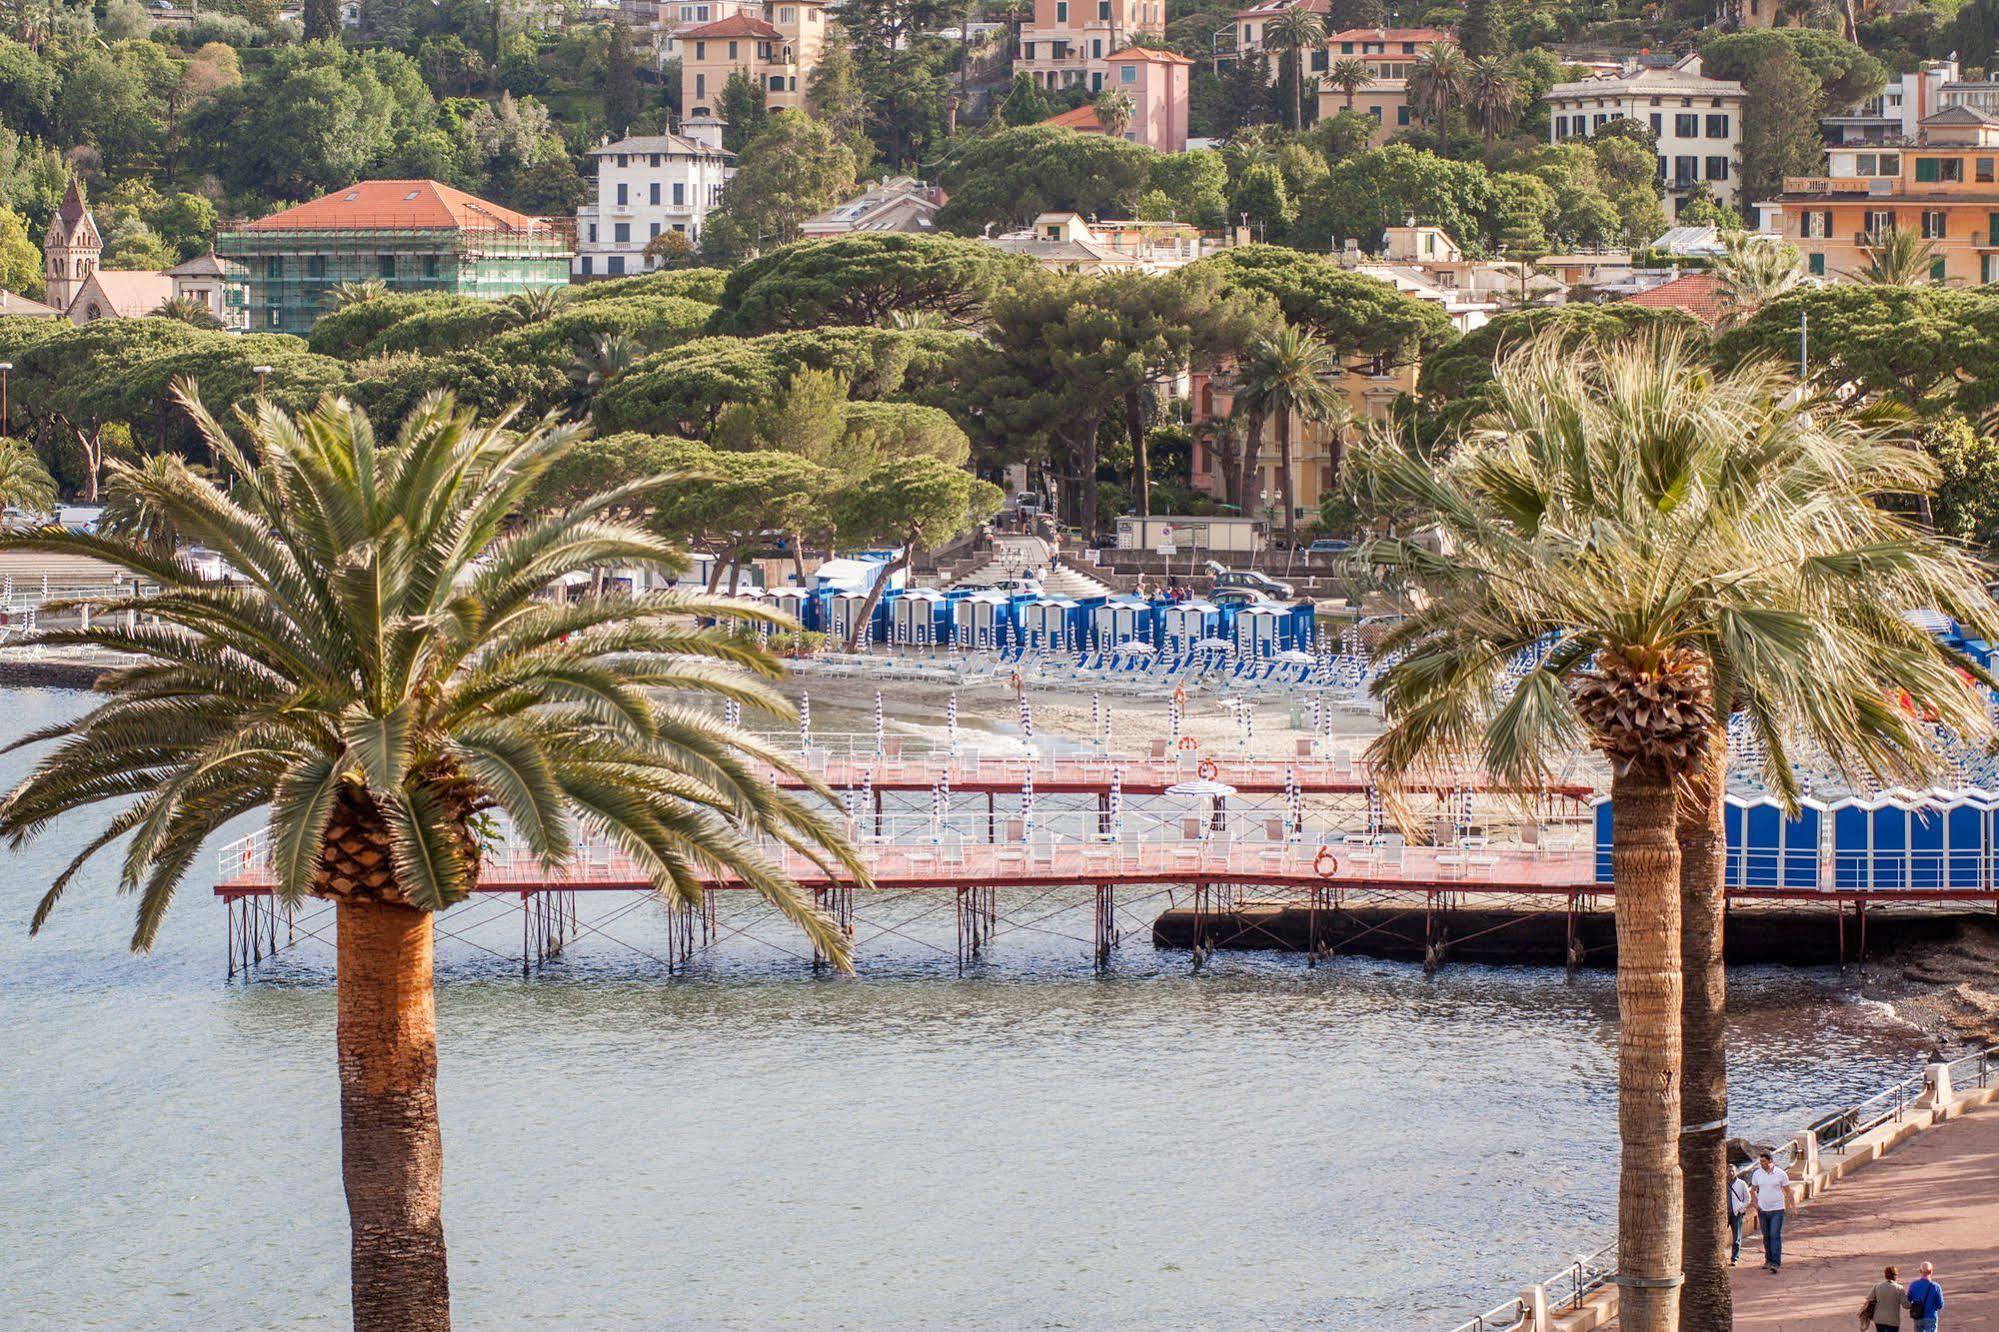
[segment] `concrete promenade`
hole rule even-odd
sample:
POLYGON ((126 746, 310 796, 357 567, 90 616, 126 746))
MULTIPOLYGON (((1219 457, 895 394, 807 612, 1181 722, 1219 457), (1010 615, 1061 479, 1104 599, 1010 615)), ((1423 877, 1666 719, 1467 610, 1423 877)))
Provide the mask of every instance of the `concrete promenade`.
POLYGON ((1786 1230, 1784 1271, 1774 1276, 1761 1269, 1761 1255, 1745 1246, 1742 1265, 1734 1274, 1736 1328, 1773 1332, 1850 1332, 1859 1326, 1857 1312, 1886 1262, 1898 1265, 1904 1284, 1915 1278, 1920 1261, 1934 1262, 1948 1302, 1941 1325, 1953 1332, 1999 1328, 1999 1104, 1990 1104, 1912 1137, 1872 1167, 1855 1174, 1796 1212, 1786 1230))
MULTIPOLYGON (((1940 1327, 1949 1332, 1999 1332, 1999 1085, 1952 1089, 1949 1075, 1931 1066, 1929 1087, 1911 1108, 1848 1143, 1845 1150, 1821 1152, 1809 1131, 1800 1135, 1786 1228, 1784 1271, 1773 1276, 1762 1267, 1761 1245, 1747 1224, 1740 1266, 1734 1271, 1735 1329, 1759 1332, 1855 1332, 1860 1307, 1886 1264, 1896 1264, 1905 1285, 1925 1259, 1935 1264, 1948 1301, 1940 1327)), ((1580 1308, 1537 1310, 1529 1300, 1521 1332, 1580 1332, 1617 1327, 1615 1286, 1595 1290, 1580 1308)))

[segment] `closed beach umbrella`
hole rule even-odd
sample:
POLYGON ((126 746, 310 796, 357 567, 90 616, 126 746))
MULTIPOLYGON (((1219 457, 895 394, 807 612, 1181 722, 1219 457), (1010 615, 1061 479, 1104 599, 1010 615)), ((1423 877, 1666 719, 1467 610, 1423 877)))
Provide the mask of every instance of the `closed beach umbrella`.
POLYGON ((885 751, 885 723, 883 699, 881 692, 877 691, 875 695, 874 721, 875 741, 875 753, 880 757, 885 751))
POLYGON ((1113 771, 1107 804, 1110 827, 1109 831, 1116 833, 1120 822, 1122 810, 1122 768, 1113 771))
POLYGON ((1026 770, 1021 793, 1021 810, 1023 821, 1030 820, 1033 812, 1034 798, 1033 770, 1031 766, 1026 770))
POLYGON ((1302 834, 1303 822, 1303 807, 1302 788, 1297 778, 1295 768, 1287 766, 1286 775, 1286 803, 1290 835, 1295 836, 1302 834))
POLYGON ((801 745, 801 749, 810 749, 811 709, 809 692, 801 692, 799 711, 799 722, 801 745))
POLYGON ((1020 700, 1020 723, 1023 734, 1026 739, 1031 741, 1034 736, 1031 704, 1023 691, 1020 700))
POLYGON ((1169 737, 1168 742, 1169 751, 1177 750, 1181 736, 1182 722, 1181 707, 1177 699, 1169 699, 1168 708, 1169 737))
POLYGON ((957 749, 958 696, 955 690, 948 695, 946 715, 948 748, 951 755, 955 756, 957 749))

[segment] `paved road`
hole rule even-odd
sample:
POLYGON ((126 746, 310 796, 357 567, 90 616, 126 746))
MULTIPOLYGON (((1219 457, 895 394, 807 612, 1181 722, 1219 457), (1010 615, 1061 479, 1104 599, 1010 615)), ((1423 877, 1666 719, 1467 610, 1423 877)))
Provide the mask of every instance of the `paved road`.
POLYGON ((1915 1136, 1888 1156, 1839 1183, 1826 1196, 1797 1211, 1787 1224, 1784 1271, 1774 1276, 1753 1265, 1761 1256, 1747 1245, 1735 1277, 1735 1329, 1762 1332, 1856 1332, 1858 1310, 1886 1262, 1899 1265, 1905 1285, 1925 1258, 1936 1264, 1948 1301, 1940 1326, 1948 1332, 1999 1331, 1999 1102, 1915 1136))

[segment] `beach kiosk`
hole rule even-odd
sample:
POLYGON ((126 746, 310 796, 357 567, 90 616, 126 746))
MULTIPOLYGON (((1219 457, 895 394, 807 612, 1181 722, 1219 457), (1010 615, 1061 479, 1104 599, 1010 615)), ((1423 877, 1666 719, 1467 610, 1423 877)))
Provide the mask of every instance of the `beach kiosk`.
POLYGON ((996 650, 1001 646, 1005 627, 1013 618, 1012 600, 1005 592, 981 589, 956 600, 952 607, 954 642, 960 648, 978 650, 996 650))
POLYGON ((1830 805, 1833 886, 1848 891, 1914 892, 1986 888, 1992 883, 1995 795, 1980 789, 1911 791, 1897 788, 1870 798, 1848 798, 1830 805))
POLYGON ((1089 614, 1091 635, 1097 646, 1105 650, 1116 651, 1135 640, 1153 646, 1155 613, 1152 603, 1141 598, 1130 596, 1121 596, 1108 599, 1091 609, 1089 614))
POLYGON ((1171 654, 1183 655, 1193 650, 1195 643, 1218 637, 1221 631, 1221 613, 1214 604, 1200 600, 1189 600, 1166 605, 1160 613, 1162 646, 1171 654))
POLYGON ((1272 656, 1283 647, 1287 620, 1287 609, 1272 603, 1252 603, 1240 607, 1235 617, 1233 638, 1243 657, 1255 659, 1272 656))
POLYGON ((1071 599, 1040 597, 1027 601, 1022 607, 1022 630, 1026 644, 1030 649, 1042 651, 1072 651, 1080 645, 1084 626, 1084 613, 1079 603, 1071 599))
POLYGON ((948 639, 951 621, 948 599, 939 589, 925 587, 910 589, 892 602, 889 620, 889 642, 903 646, 930 647, 940 645, 948 639))
POLYGON ((809 590, 802 587, 789 585, 770 589, 766 597, 766 603, 773 609, 792 616, 803 629, 816 630, 821 622, 817 600, 809 590))
POLYGON ((1730 794, 1724 801, 1725 850, 1724 883, 1731 888, 1813 890, 1820 886, 1821 841, 1824 830, 1825 806, 1819 801, 1803 799, 1797 817, 1786 818, 1780 801, 1773 796, 1740 797, 1730 794))

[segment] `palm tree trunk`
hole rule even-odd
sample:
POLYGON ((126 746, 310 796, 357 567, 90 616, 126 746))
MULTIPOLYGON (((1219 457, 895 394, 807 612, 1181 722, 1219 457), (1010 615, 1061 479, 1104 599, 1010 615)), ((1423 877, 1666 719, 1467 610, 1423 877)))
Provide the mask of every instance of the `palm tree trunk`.
POLYGON ((405 906, 355 901, 337 907, 337 1044, 341 1099, 343 1177, 351 1224, 352 1319, 357 1332, 442 1332, 450 1327, 447 1263, 441 1215, 441 1143, 436 1094, 437 1063, 432 922, 429 913, 405 906))
POLYGON ((1280 457, 1280 493, 1284 509, 1283 529, 1287 546, 1295 546, 1295 518, 1291 418, 1291 411, 1281 409, 1277 414, 1277 429, 1280 457))
POLYGON ((1144 429, 1142 400, 1138 390, 1125 393, 1126 423, 1133 447, 1135 496, 1138 514, 1143 517, 1150 517, 1150 473, 1148 452, 1144 429))
POLYGON ((1627 1332, 1677 1332, 1681 1269, 1682 1189, 1678 1150, 1680 1122, 1680 855, 1677 839, 1677 803, 1670 771, 1649 759, 1612 778, 1613 863, 1618 954, 1620 1179, 1619 1184, 1619 1250, 1620 1326, 1627 1332))
POLYGON ((1726 899, 1723 884, 1726 735, 1719 728, 1710 737, 1704 764, 1690 774, 1679 804, 1677 839, 1681 855, 1682 1054, 1684 1070, 1680 1159, 1684 1182, 1683 1244, 1686 1281, 1680 1296, 1681 1326, 1691 1332, 1726 1332, 1733 1324, 1728 1252, 1727 1077, 1725 1030, 1726 986, 1723 954, 1726 899))
POLYGON ((1252 510, 1256 491, 1264 422, 1260 415, 1252 413, 1247 424, 1239 461, 1239 480, 1236 503, 1241 516, 1253 516, 1252 510))

